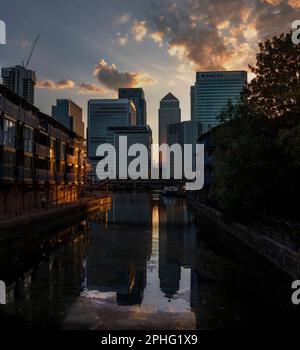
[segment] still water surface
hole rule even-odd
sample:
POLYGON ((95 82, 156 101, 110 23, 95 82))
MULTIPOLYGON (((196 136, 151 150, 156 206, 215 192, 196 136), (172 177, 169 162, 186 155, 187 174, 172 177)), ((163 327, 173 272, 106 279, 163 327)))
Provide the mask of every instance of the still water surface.
POLYGON ((109 211, 103 215, 96 214, 59 232, 54 232, 42 240, 36 239, 34 243, 17 241, 11 252, 1 248, 0 278, 7 282, 7 306, 0 306, 0 321, 2 327, 77 329, 199 329, 257 327, 275 326, 289 321, 290 311, 286 310, 285 303, 289 298, 289 281, 268 266, 261 265, 257 257, 242 248, 229 246, 202 226, 188 209, 184 199, 163 198, 157 201, 148 193, 115 193, 109 211))

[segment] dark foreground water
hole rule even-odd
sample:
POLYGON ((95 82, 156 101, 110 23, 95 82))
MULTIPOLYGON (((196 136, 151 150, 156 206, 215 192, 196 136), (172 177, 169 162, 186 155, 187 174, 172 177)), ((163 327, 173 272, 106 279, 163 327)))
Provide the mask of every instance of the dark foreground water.
POLYGON ((185 200, 169 198, 153 200, 151 194, 135 193, 114 193, 112 206, 106 214, 98 213, 63 230, 45 235, 38 227, 33 238, 19 239, 1 247, 0 266, 0 279, 7 283, 7 306, 0 305, 0 322, 2 328, 110 329, 196 329, 295 326, 295 310, 291 304, 291 281, 238 243, 227 241, 222 233, 210 231, 201 225, 187 208, 185 200))

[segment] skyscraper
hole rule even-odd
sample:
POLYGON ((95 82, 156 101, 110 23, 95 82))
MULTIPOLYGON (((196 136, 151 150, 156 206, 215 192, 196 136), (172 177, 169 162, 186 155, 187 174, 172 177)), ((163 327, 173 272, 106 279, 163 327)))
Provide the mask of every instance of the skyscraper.
POLYGON ((84 138, 84 123, 82 119, 82 109, 70 99, 58 99, 56 102, 56 106, 52 106, 52 117, 69 129, 84 138))
POLYGON ((181 112, 179 100, 173 95, 173 94, 169 93, 160 101, 159 118, 159 144, 161 145, 167 143, 168 141, 167 139, 168 125, 178 123, 181 121, 181 112))
POLYGON ((120 88, 119 91, 119 99, 125 99, 123 98, 131 99, 135 105, 136 109, 136 125, 140 126, 144 126, 147 125, 147 108, 144 91, 142 88, 120 88))
POLYGON ((168 127, 168 144, 171 145, 175 144, 175 143, 179 144, 183 146, 186 144, 191 144, 195 145, 196 144, 198 139, 201 134, 201 123, 200 123, 196 121, 182 121, 184 122, 174 124, 170 124, 168 127))
POLYGON ((4 85, 19 96, 28 101, 29 103, 34 104, 34 89, 36 82, 36 77, 35 72, 24 67, 19 65, 14 66, 16 67, 6 67, 2 68, 1 72, 1 76, 3 80, 3 85, 4 85))
MULTIPOLYGON (((192 163, 193 169, 185 169, 188 171, 195 171, 196 159, 196 146, 198 139, 202 132, 201 123, 196 121, 182 121, 184 122, 173 124, 168 125, 168 143, 170 146, 174 144, 180 144, 183 150, 185 145, 193 145, 193 152, 192 163)), ((174 166, 173 157, 171 154, 171 179, 174 174, 174 166)), ((184 158, 182 164, 184 166, 184 158)), ((184 167, 182 169, 184 170, 184 167)), ((184 171, 183 173, 184 176, 184 171)))
POLYGON ((191 86, 190 94, 191 108, 191 120, 196 120, 196 114, 195 97, 195 92, 196 90, 195 86, 191 86))
POLYGON ((96 174, 95 172, 97 164, 100 159, 96 155, 96 151, 99 145, 108 143, 114 145, 114 134, 113 127, 117 127, 136 126, 136 109, 134 104, 131 100, 125 99, 100 99, 98 100, 90 100, 88 103, 88 158, 90 159, 93 169, 92 175, 96 180, 96 174))
POLYGON ((204 133, 219 124, 219 115, 230 99, 233 104, 236 104, 240 98, 240 94, 247 83, 247 71, 212 71, 210 72, 197 72, 195 86, 191 88, 191 113, 192 119, 201 122, 204 133))

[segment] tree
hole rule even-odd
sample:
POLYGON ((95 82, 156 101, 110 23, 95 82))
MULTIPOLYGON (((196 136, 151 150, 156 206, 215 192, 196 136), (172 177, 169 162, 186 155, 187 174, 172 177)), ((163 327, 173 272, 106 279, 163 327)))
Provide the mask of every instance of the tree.
POLYGON ((300 175, 300 102, 299 96, 300 78, 300 46, 294 45, 291 40, 291 34, 281 35, 258 45, 261 51, 257 56, 257 65, 251 68, 256 75, 241 97, 240 103, 233 108, 230 102, 220 115, 220 120, 224 122, 214 130, 213 135, 216 146, 213 158, 214 182, 211 192, 211 197, 224 212, 236 215, 242 212, 267 212, 281 216, 298 218, 298 211, 294 204, 294 200, 298 200, 300 193, 299 179, 300 175))
POLYGON ((282 34, 264 42, 259 43, 259 48, 260 52, 257 55, 257 59, 256 66, 249 66, 251 70, 256 76, 248 86, 248 91, 249 103, 256 106, 267 118, 274 118, 294 115, 299 112, 300 100, 300 45, 293 44, 292 39, 292 33, 282 34))
POLYGON ((232 120, 235 116, 236 108, 234 104, 233 104, 231 99, 229 99, 227 103, 226 107, 223 108, 219 116, 219 120, 222 124, 223 123, 227 121, 232 120))

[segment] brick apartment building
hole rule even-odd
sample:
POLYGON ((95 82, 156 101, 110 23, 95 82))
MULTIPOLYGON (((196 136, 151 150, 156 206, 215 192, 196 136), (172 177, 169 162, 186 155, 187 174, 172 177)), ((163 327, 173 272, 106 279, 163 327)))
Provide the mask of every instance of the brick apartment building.
POLYGON ((85 139, 67 128, 51 117, 45 114, 25 100, 0 84, 0 216, 7 216, 12 217, 28 213, 36 209, 46 207, 46 208, 61 204, 71 203, 77 200, 81 191, 87 182, 89 167, 87 160, 85 139))

